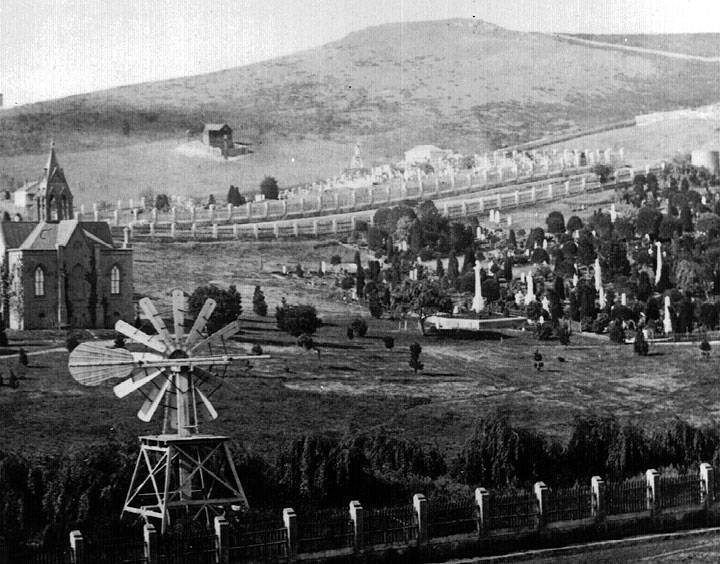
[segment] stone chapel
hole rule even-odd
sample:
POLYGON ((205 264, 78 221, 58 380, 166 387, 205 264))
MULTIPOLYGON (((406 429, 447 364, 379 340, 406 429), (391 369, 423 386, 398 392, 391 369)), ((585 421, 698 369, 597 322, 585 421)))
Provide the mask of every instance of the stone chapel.
POLYGON ((119 318, 132 323, 134 315, 133 294, 132 249, 115 247, 108 222, 80 221, 74 218, 73 197, 63 171, 58 162, 53 145, 43 174, 34 187, 34 203, 35 221, 0 221, 0 312, 4 327, 20 330, 73 327, 78 328, 111 328, 119 318))

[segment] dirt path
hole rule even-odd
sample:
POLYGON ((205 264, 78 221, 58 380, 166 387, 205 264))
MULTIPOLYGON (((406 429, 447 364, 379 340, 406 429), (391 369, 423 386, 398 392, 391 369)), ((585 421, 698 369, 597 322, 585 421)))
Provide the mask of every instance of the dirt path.
POLYGON ((556 34, 555 37, 559 39, 571 42, 593 46, 619 50, 630 52, 660 56, 671 58, 696 61, 711 63, 720 63, 720 57, 707 57, 653 49, 634 46, 624 45, 592 40, 584 39, 563 34, 556 34))

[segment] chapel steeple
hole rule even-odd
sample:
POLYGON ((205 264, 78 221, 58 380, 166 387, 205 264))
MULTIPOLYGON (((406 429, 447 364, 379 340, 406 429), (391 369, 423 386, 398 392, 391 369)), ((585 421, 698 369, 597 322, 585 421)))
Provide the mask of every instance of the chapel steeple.
POLYGON ((73 198, 62 169, 59 165, 56 154, 54 141, 51 141, 49 157, 36 195, 37 221, 56 222, 67 219, 73 219, 73 198))

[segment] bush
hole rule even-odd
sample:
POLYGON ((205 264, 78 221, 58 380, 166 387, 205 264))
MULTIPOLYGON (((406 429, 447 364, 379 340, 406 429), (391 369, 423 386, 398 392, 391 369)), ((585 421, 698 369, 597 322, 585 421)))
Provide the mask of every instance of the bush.
POLYGON ((313 306, 307 305, 288 305, 286 304, 276 308, 276 315, 277 325, 280 330, 285 331, 293 336, 297 337, 303 334, 313 334, 321 324, 320 320, 317 316, 316 310, 313 306))
POLYGON ((279 195, 279 189, 277 181, 274 177, 266 176, 262 181, 260 185, 260 191, 267 200, 277 200, 279 195))
POLYGON ((255 286, 253 297, 253 309, 254 313, 258 315, 263 317, 267 315, 267 304, 265 300, 264 294, 259 286, 255 286))
POLYGON ((341 289, 345 290, 349 290, 355 287, 356 282, 355 281, 352 276, 346 276, 341 280, 340 285, 341 289))
POLYGON ((537 323, 535 326, 535 330, 536 336, 539 340, 545 341, 551 339, 553 333, 552 328, 549 323, 537 323))
POLYGON ((315 348, 315 344, 312 336, 306 333, 303 333, 297 337, 297 345, 305 349, 306 350, 310 350, 315 348))
POLYGON ((263 354, 263 350, 260 344, 256 343, 252 346, 251 351, 251 353, 255 355, 261 355, 263 354))
POLYGON ((81 341, 81 336, 78 332, 73 332, 68 334, 66 338, 66 347, 68 352, 72 352, 79 345, 81 341))
POLYGON ((0 328, 0 347, 6 347, 9 345, 7 337, 6 331, 4 328, 0 328))
POLYGON ((335 254, 330 257, 330 264, 336 266, 340 264, 341 264, 342 261, 340 255, 335 254))
POLYGON ((19 350, 19 363, 24 366, 28 366, 29 362, 27 354, 22 346, 19 350))
POLYGON ((613 320, 608 327, 608 332, 610 341, 620 344, 624 344, 625 332, 622 326, 622 322, 618 319, 613 320))
POLYGON ((354 332, 352 326, 348 326, 346 332, 347 338, 351 340, 355 337, 354 332))
POLYGON ((114 339, 114 347, 117 348, 125 348, 126 342, 125 344, 125 339, 126 339, 124 335, 120 333, 116 333, 114 339))
POLYGON ((420 343, 414 342, 409 346, 410 352, 410 356, 409 365, 414 371, 415 373, 424 369, 424 364, 420 362, 419 358, 422 350, 420 343))
POLYGON ((703 341, 701 342, 699 347, 701 352, 702 357, 706 360, 708 360, 710 356, 711 346, 707 339, 703 339, 703 341))
POLYGON ((366 335, 368 328, 367 322, 361 318, 355 318, 351 324, 351 328, 354 333, 355 337, 363 337, 366 335))
POLYGON ((567 346, 570 344, 570 332, 569 328, 565 325, 558 326, 557 332, 558 340, 562 345, 567 346))
POLYGON ((384 336, 382 340, 386 349, 390 350, 394 348, 394 338, 390 336, 384 336))
POLYGON ((637 330, 635 337, 634 348, 634 352, 638 355, 643 356, 647 356, 649 349, 649 345, 645 339, 644 335, 642 330, 637 330))
POLYGON ((546 223, 549 233, 555 233, 553 234, 562 233, 565 231, 565 224, 564 217, 562 213, 558 211, 553 211, 546 217, 546 223))
POLYGON ((242 313, 242 298, 233 284, 226 290, 213 285, 197 287, 188 300, 188 314, 192 319, 196 318, 207 299, 211 298, 218 304, 209 319, 207 325, 207 331, 213 333, 239 318, 242 313))

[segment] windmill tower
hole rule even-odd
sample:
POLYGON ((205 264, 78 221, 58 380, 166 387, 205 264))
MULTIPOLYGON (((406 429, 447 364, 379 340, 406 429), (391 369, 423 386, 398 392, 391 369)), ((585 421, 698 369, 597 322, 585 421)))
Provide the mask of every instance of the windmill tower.
POLYGON ((218 367, 226 367, 235 360, 269 358, 265 356, 233 356, 213 354, 212 346, 224 346, 225 340, 239 330, 239 322, 235 321, 209 336, 204 333, 208 321, 216 306, 216 301, 207 299, 189 333, 185 334, 184 293, 178 289, 172 292, 174 335, 170 333, 152 302, 147 297, 140 300, 139 305, 158 334, 150 335, 122 321, 117 322, 115 329, 132 341, 145 347, 147 352, 133 352, 101 342, 83 343, 71 352, 69 363, 70 374, 82 385, 93 386, 115 379, 122 379, 112 390, 121 399, 137 391, 146 398, 136 416, 147 423, 163 406, 163 430, 161 434, 140 436, 140 452, 122 512, 161 520, 162 533, 178 517, 202 519, 209 524, 213 517, 232 505, 248 508, 248 503, 230 454, 227 437, 200 433, 199 425, 202 421, 216 419, 219 415, 209 399, 223 382, 213 371, 218 367))

